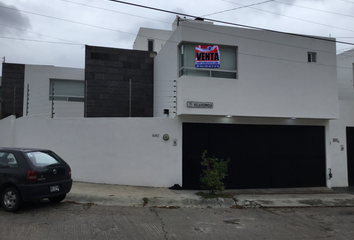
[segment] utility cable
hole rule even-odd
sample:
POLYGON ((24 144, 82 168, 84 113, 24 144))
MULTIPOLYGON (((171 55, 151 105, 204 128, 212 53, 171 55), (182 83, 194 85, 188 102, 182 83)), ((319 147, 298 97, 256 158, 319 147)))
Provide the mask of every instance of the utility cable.
POLYGON ((261 2, 248 5, 246 5, 239 7, 225 10, 221 11, 208 14, 200 16, 202 17, 218 14, 227 12, 236 10, 249 7, 262 4, 269 2, 272 2, 276 0, 268 0, 266 1, 261 2))
POLYGON ((129 16, 131 16, 139 18, 146 19, 150 20, 164 23, 168 24, 172 24, 169 22, 158 20, 151 18, 144 17, 137 15, 131 14, 124 12, 122 12, 110 9, 99 7, 86 4, 75 2, 68 0, 58 0, 60 1, 74 4, 83 6, 97 9, 112 12, 122 14, 129 16))
POLYGON ((72 45, 81 45, 81 46, 85 44, 73 43, 57 42, 46 41, 42 40, 36 40, 32 39, 18 38, 12 37, 0 36, 0 38, 8 39, 17 40, 30 41, 35 42, 48 43, 57 44, 72 45))
MULTIPOLYGON (((301 37, 315 39, 324 41, 333 42, 350 45, 354 45, 354 43, 352 43, 341 41, 332 40, 332 39, 316 37, 312 36, 308 36, 292 33, 284 32, 273 30, 256 27, 249 26, 245 25, 232 23, 223 21, 216 20, 205 18, 205 20, 210 21, 241 27, 253 29, 266 31, 275 33, 301 37)), ((0 6, 2 8, 8 9, 10 10, 22 12, 39 16, 44 17, 50 18, 63 21, 82 25, 101 29, 117 32, 119 32, 132 35, 136 35, 136 33, 131 33, 118 30, 99 26, 70 20, 65 19, 51 16, 48 16, 43 14, 35 13, 10 7, 0 6)), ((134 6, 141 7, 157 11, 159 11, 181 15, 194 18, 198 18, 197 16, 166 10, 154 8, 146 6, 115 0, 105 0, 120 3, 126 4, 134 6)), ((164 39, 160 39, 165 41, 167 41, 164 39)))
POLYGON ((321 10, 319 9, 306 7, 293 4, 284 2, 277 0, 273 0, 276 2, 281 4, 288 5, 300 8, 307 9, 315 11, 323 12, 332 14, 344 16, 354 18, 354 16, 345 14, 338 13, 329 11, 321 10))
POLYGON ((69 40, 58 38, 46 35, 39 33, 34 32, 19 28, 18 28, 11 26, 3 24, 0 23, 0 25, 10 28, 11 28, 22 31, 27 32, 33 34, 37 34, 37 35, 50 38, 63 41, 74 43, 82 45, 83 45, 85 44, 80 44, 80 43, 69 40))
POLYGON ((90 24, 88 24, 80 22, 69 20, 61 18, 45 15, 43 14, 35 13, 27 11, 14 8, 2 6, 0 6, 2 8, 3 8, 15 11, 23 12, 29 14, 35 15, 43 17, 51 18, 57 20, 64 21, 66 22, 78 24, 91 27, 98 28, 111 31, 117 32, 128 33, 126 34, 136 35, 135 33, 131 33, 125 32, 119 30, 103 27, 90 24))
MULTIPOLYGON (((253 29, 259 30, 276 33, 280 34, 284 34, 294 36, 319 40, 331 42, 335 42, 354 46, 354 43, 350 43, 341 41, 337 41, 325 38, 316 37, 312 36, 308 36, 292 33, 283 32, 274 30, 257 27, 241 24, 232 23, 224 21, 206 18, 203 19, 205 20, 234 26, 253 29)), ((162 9, 152 7, 123 1, 117 0, 105 0, 107 1, 124 4, 147 9, 162 12, 173 14, 180 15, 193 18, 197 18, 199 17, 194 15, 181 13, 179 12, 162 9)))
MULTIPOLYGON (((288 18, 293 19, 310 23, 324 26, 338 29, 347 31, 354 32, 354 30, 347 29, 333 26, 316 22, 311 21, 302 19, 300 18, 290 16, 282 14, 269 11, 257 8, 251 7, 249 7, 249 8, 269 13, 276 15, 277 15, 288 18)), ((223 0, 223 1, 239 5, 242 5, 240 4, 225 0, 223 0)))

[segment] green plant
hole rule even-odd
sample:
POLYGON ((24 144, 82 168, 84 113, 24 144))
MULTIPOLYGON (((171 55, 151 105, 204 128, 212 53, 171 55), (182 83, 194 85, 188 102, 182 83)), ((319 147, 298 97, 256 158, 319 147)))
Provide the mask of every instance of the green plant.
POLYGON ((146 206, 148 203, 149 199, 146 197, 144 197, 143 200, 143 206, 146 206))
POLYGON ((206 167, 206 169, 202 169, 203 173, 202 175, 201 173, 200 180, 202 184, 202 187, 208 189, 211 194, 215 194, 215 191, 219 191, 222 192, 225 188, 223 181, 223 179, 227 176, 228 164, 230 160, 230 158, 228 158, 225 162, 223 159, 219 159, 215 157, 207 157, 207 151, 205 150, 202 155, 202 160, 201 165, 206 167))

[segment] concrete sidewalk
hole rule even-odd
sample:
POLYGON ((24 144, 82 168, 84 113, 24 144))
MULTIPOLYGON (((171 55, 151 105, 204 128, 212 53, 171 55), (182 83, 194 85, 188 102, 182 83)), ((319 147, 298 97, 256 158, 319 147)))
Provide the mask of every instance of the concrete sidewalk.
POLYGON ((101 184, 78 182, 74 182, 72 189, 64 201, 76 203, 104 205, 108 205, 138 207, 165 207, 169 208, 180 207, 197 207, 228 208, 234 207, 247 208, 272 207, 349 207, 354 207, 354 195, 345 192, 335 191, 326 187, 316 188, 269 189, 235 190, 227 190, 223 191, 235 197, 231 198, 205 199, 195 194, 200 190, 173 190, 166 188, 143 187, 101 184))

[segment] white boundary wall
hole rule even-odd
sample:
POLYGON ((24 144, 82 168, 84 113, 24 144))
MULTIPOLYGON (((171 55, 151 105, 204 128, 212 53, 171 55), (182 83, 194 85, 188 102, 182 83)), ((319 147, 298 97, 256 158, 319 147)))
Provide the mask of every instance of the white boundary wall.
POLYGON ((169 187, 175 184, 182 184, 182 126, 177 119, 159 118, 88 118, 54 119, 41 115, 20 118, 16 119, 12 116, 0 121, 0 147, 34 147, 51 149, 68 162, 72 169, 73 179, 76 181, 128 185, 162 187, 169 187), (163 134, 168 134, 170 138, 167 142, 162 139, 163 134), (173 139, 177 139, 177 146, 173 146, 173 139))
POLYGON ((0 147, 35 147, 51 149, 64 158, 72 166, 73 180, 78 181, 126 185, 161 187, 169 187, 176 183, 182 185, 182 122, 269 125, 313 125, 325 127, 326 165, 325 175, 328 187, 348 187, 347 170, 346 126, 354 126, 354 101, 340 101, 340 112, 341 118, 337 120, 304 119, 250 118, 237 117, 231 118, 208 116, 182 116, 178 119, 166 118, 78 118, 52 119, 45 115, 17 118, 11 116, 0 121, 0 147), (163 134, 168 134, 170 139, 165 142, 162 138, 163 134), (332 179, 328 179, 329 167, 333 175, 332 179), (173 146, 173 139, 177 139, 177 146, 173 146))

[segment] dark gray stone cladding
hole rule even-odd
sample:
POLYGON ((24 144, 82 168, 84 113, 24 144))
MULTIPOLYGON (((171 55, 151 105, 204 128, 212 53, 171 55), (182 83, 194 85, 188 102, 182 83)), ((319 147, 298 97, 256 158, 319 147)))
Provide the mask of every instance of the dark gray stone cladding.
POLYGON ((17 117, 23 117, 24 95, 24 86, 25 64, 2 63, 2 85, 1 89, 2 105, 1 109, 2 109, 1 117, 4 118, 11 115, 15 115, 17 117))
POLYGON ((85 117, 129 117, 130 81, 131 79, 131 117, 153 117, 153 60, 153 52, 91 46, 86 46, 85 59, 85 79, 86 85, 85 100, 85 117))

